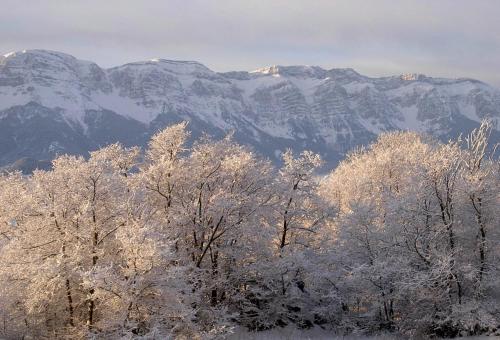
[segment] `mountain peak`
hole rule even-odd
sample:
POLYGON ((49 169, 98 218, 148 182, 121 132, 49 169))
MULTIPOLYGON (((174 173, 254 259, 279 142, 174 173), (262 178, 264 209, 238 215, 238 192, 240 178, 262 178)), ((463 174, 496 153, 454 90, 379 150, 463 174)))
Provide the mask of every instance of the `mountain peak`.
POLYGON ((195 61, 173 60, 158 58, 154 58, 149 60, 129 63, 119 66, 113 67, 108 70, 114 70, 133 67, 134 68, 158 68, 174 73, 181 74, 204 73, 215 73, 204 65, 200 63, 195 61))
POLYGON ((66 59, 77 60, 74 56, 61 52, 49 50, 41 49, 25 49, 27 50, 9 52, 3 56, 8 59, 19 58, 30 56, 37 56, 47 58, 51 58, 66 59))
POLYGON ((326 76, 326 70, 318 66, 300 65, 283 66, 281 65, 272 65, 272 66, 261 68, 249 73, 256 74, 279 76, 300 77, 323 78, 326 76))
POLYGON ((400 79, 407 81, 412 81, 425 79, 427 77, 423 74, 415 73, 406 73, 401 75, 400 74, 400 79))
POLYGON ((277 77, 282 76, 286 77, 307 78, 324 79, 328 77, 339 78, 359 78, 363 76, 351 68, 334 68, 327 70, 319 66, 299 65, 286 66, 278 65, 272 65, 272 66, 261 68, 249 73, 251 74, 258 75, 273 76, 277 77))

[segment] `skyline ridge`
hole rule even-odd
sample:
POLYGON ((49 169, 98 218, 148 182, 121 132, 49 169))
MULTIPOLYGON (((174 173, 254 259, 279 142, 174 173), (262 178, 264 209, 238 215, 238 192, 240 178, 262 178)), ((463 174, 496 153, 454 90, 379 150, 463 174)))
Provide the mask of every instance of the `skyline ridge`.
POLYGON ((165 57, 154 57, 149 59, 130 61, 121 64, 113 65, 108 67, 102 66, 97 62, 92 60, 84 59, 69 53, 61 51, 42 48, 33 48, 7 52, 7 53, 0 55, 5 58, 11 57, 18 53, 39 52, 60 55, 64 55, 75 59, 81 62, 89 62, 95 64, 105 70, 110 70, 132 64, 137 64, 151 62, 189 63, 200 65, 215 73, 221 74, 225 74, 237 72, 245 72, 249 74, 271 74, 277 71, 270 71, 274 69, 279 70, 279 68, 298 68, 300 67, 321 69, 322 71, 345 70, 352 71, 363 77, 373 79, 400 77, 405 80, 418 80, 416 79, 406 79, 410 76, 420 76, 432 79, 459 80, 467 80, 478 81, 496 88, 500 90, 500 86, 482 79, 458 75, 453 77, 447 77, 430 75, 426 73, 416 72, 411 72, 395 73, 376 76, 368 75, 358 71, 355 67, 327 67, 323 65, 301 64, 271 64, 249 70, 238 70, 236 69, 224 71, 216 70, 208 66, 202 61, 194 59, 173 59, 165 57))

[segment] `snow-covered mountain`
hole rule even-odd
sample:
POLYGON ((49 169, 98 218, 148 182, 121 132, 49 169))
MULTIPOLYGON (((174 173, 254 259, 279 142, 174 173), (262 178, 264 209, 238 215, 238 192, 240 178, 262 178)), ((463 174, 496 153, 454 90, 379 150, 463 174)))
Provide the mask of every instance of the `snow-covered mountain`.
POLYGON ((217 73, 197 62, 156 59, 104 69, 92 62, 79 60, 67 54, 43 50, 29 50, 0 56, 0 166, 26 157, 32 159, 49 159, 60 153, 84 154, 88 151, 118 140, 127 145, 144 145, 151 134, 167 124, 182 120, 190 120, 190 128, 195 136, 205 132, 218 136, 234 131, 236 140, 253 146, 261 153, 274 159, 287 147, 297 150, 312 149, 331 162, 336 162, 353 147, 370 142, 380 132, 398 129, 427 132, 439 138, 446 139, 470 131, 484 116, 500 121, 500 91, 478 80, 433 78, 418 74, 376 78, 366 77, 351 69, 324 69, 312 66, 273 66, 252 72, 235 72, 217 73))

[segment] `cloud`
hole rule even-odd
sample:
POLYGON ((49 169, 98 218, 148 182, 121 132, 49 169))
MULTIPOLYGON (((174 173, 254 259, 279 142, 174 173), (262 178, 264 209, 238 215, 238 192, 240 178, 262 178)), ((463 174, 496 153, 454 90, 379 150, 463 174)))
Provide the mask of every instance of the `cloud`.
POLYGON ((500 21, 497 17, 500 12, 500 2, 493 0, 472 1, 460 0, 390 0, 327 0, 212 0, 148 0, 144 1, 112 0, 69 1, 65 0, 39 1, 3 0, 0 10, 0 51, 5 52, 30 48, 43 48, 64 51, 80 58, 93 60, 104 66, 112 66, 131 61, 158 57, 197 60, 218 71, 250 69, 272 64, 305 64, 329 67, 351 67, 369 75, 383 75, 407 72, 419 72, 438 76, 479 78, 500 86, 500 40, 500 21))

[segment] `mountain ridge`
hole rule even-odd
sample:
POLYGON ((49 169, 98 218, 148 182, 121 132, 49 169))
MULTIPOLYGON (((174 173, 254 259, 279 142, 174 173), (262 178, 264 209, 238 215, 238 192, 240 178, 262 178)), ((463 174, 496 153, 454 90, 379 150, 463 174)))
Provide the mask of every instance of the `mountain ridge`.
POLYGON ((274 65, 253 71, 214 72, 199 62, 162 59, 134 62, 109 68, 102 68, 93 62, 80 60, 68 54, 45 50, 25 50, 4 55, 0 59, 0 134, 0 166, 21 158, 50 159, 63 152, 83 154, 104 144, 119 141, 127 145, 144 145, 151 134, 168 124, 183 120, 190 121, 195 136, 205 132, 218 136, 234 131, 236 140, 249 145, 275 161, 284 149, 291 148, 297 151, 307 148, 319 153, 330 163, 335 163, 352 148, 370 142, 381 132, 395 130, 412 130, 427 133, 444 140, 468 132, 487 116, 498 126, 500 115, 500 90, 480 81, 466 78, 453 79, 428 77, 420 74, 408 74, 376 78, 362 75, 350 68, 324 69, 318 66, 295 65, 291 66, 274 65))

